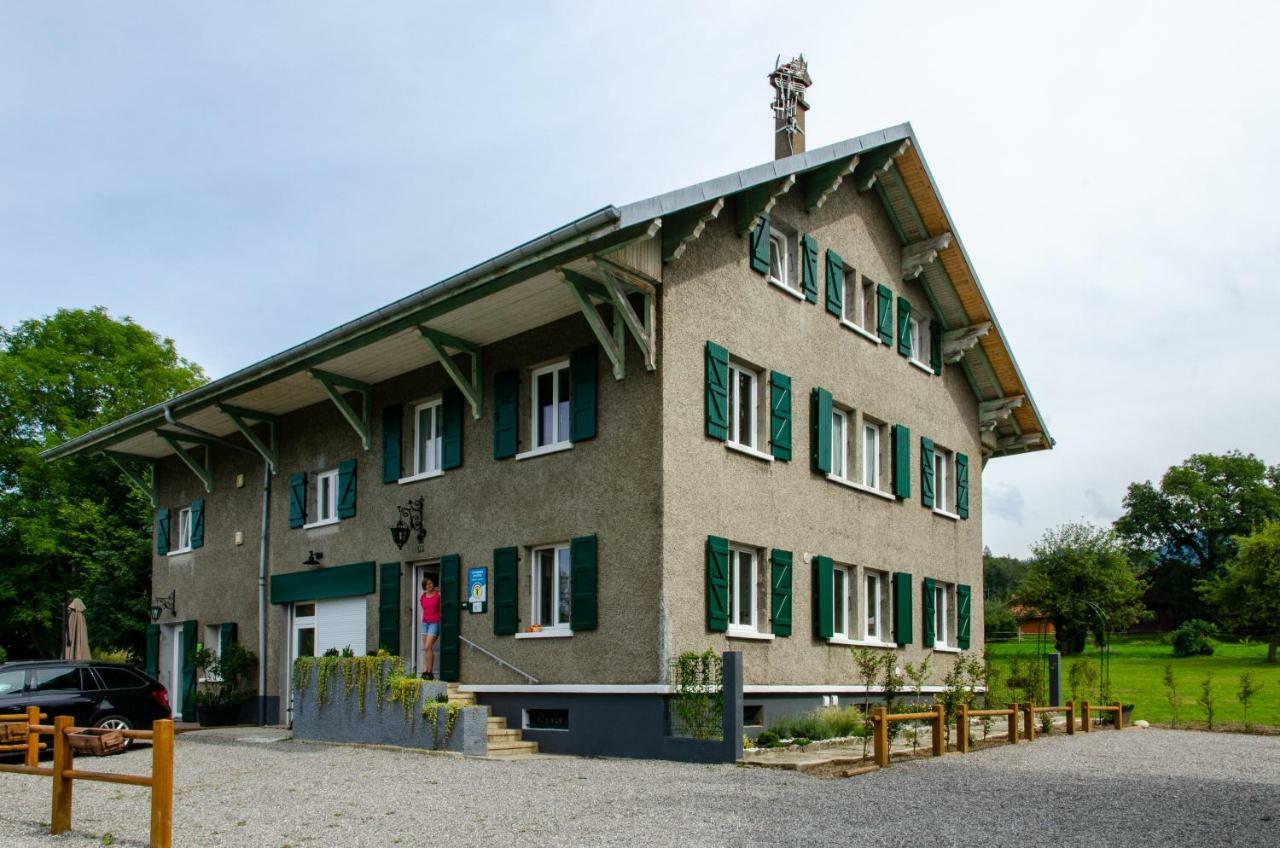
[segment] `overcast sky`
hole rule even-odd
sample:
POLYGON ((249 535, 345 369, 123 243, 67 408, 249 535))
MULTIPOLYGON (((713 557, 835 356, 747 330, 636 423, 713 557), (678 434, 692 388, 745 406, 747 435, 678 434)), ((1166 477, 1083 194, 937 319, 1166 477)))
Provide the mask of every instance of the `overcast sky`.
POLYGON ((806 53, 814 80, 808 126, 811 148, 910 120, 1058 448, 994 461, 984 471, 986 541, 996 552, 1021 554, 1048 527, 1071 519, 1113 520, 1130 481, 1152 479, 1193 452, 1244 449, 1278 462, 1280 307, 1280 60, 1275 45, 1280 6, 1263 3, 1073 3, 1049 13, 1042 4, 836 2, 471 3, 280 3, 160 4, 0 0, 0 325, 66 308, 102 305, 176 340, 179 350, 215 378, 413 291, 607 203, 621 204, 771 159, 770 71, 777 54, 806 53))

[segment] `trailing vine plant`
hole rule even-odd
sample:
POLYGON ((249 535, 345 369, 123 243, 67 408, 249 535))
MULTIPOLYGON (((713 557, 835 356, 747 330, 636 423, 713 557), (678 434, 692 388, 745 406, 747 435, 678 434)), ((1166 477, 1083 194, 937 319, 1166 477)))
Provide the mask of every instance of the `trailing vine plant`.
POLYGON ((672 686, 671 707, 678 726, 672 729, 702 740, 720 740, 723 735, 723 660, 713 649, 701 653, 686 652, 678 656, 672 665, 672 686))

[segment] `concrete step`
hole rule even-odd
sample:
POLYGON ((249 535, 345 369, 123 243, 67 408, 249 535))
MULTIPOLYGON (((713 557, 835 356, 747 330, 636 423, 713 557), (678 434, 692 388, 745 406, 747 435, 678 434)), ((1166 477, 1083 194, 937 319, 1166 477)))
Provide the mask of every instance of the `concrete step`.
POLYGON ((495 729, 491 727, 488 730, 487 736, 488 742, 491 747, 495 744, 500 744, 510 741, 522 741, 522 734, 520 730, 516 729, 495 729))
POLYGON ((504 717, 498 717, 490 716, 488 719, 488 728, 490 731, 507 729, 507 719, 504 717))
POLYGON ((490 743, 488 747, 488 756, 510 758, 533 755, 538 753, 538 747, 536 742, 524 741, 511 741, 494 744, 490 743))

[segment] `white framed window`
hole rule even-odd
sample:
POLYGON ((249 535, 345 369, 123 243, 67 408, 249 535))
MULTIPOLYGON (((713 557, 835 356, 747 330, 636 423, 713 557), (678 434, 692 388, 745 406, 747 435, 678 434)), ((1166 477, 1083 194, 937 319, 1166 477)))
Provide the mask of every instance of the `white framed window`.
POLYGON ((532 370, 531 375, 531 439, 534 450, 570 445, 570 363, 566 360, 532 370))
POLYGON ((337 522, 337 499, 338 477, 337 468, 316 475, 315 486, 316 503, 315 508, 315 520, 310 526, 337 522))
POLYGON ((921 361, 921 333, 920 321, 915 317, 909 318, 909 328, 911 352, 911 359, 918 362, 921 361))
MULTIPOLYGON (((216 624, 203 626, 204 637, 203 646, 212 654, 214 661, 221 660, 221 626, 216 624)), ((220 682, 222 677, 206 667, 202 680, 208 682, 220 682)))
POLYGON ((949 450, 935 445, 933 461, 934 467, 934 510, 950 514, 951 510, 951 493, 950 470, 952 454, 949 450))
POLYGON ((763 595, 759 565, 760 559, 759 552, 754 549, 736 546, 730 546, 730 613, 729 626, 730 632, 756 633, 764 616, 760 615, 758 607, 762 604, 763 595))
POLYGON ((532 571, 532 623, 544 629, 569 629, 571 618, 571 567, 569 544, 558 544, 533 549, 531 553, 532 571))
POLYGON ((729 367, 729 410, 731 419, 730 424, 729 443, 741 447, 758 450, 758 388, 760 381, 760 375, 754 371, 732 362, 729 367))
POLYGON ((771 227, 769 232, 770 252, 770 264, 768 281, 796 293, 802 293, 796 259, 796 240, 794 235, 776 227, 771 227))
POLYGON ((831 451, 832 455, 832 476, 844 480, 848 480, 848 430, 849 414, 843 409, 833 408, 831 433, 832 445, 831 451))
POLYGON ((949 647, 949 610, 950 584, 934 583, 934 622, 935 648, 944 648, 949 647))
POLYGON ((863 583, 862 630, 864 639, 869 642, 884 643, 886 634, 884 608, 884 599, 888 594, 885 588, 889 576, 885 572, 866 570, 863 575, 863 583))
POLYGON ((176 517, 176 525, 173 530, 173 537, 176 541, 176 546, 170 549, 170 554, 191 551, 192 533, 192 512, 190 507, 184 507, 177 510, 176 517))
POLYGON ((414 476, 426 475, 440 471, 443 439, 442 401, 437 399, 417 405, 414 410, 414 459, 413 472, 414 476))
POLYGON ((876 334, 878 329, 877 320, 877 299, 875 283, 864 277, 859 288, 860 296, 860 313, 862 327, 869 334, 876 334))
POLYGON ((882 425, 870 422, 864 422, 862 433, 861 447, 862 451, 862 482, 864 486, 878 490, 882 489, 881 482, 881 443, 882 425))
POLYGON ((853 595, 853 571, 849 566, 834 565, 833 570, 833 639, 850 640, 850 623, 853 595))

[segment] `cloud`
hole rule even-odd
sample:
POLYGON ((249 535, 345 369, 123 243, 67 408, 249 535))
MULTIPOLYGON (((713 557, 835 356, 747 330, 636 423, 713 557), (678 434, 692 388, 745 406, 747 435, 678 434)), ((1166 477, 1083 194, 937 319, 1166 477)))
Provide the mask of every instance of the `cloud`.
POLYGON ((1109 524, 1115 521, 1121 515, 1121 509, 1107 502, 1101 493, 1094 489, 1085 489, 1084 498, 1090 509, 1089 517, 1109 524))
POLYGON ((984 515, 998 517, 1017 525, 1022 525, 1024 518, 1024 501, 1022 492, 1018 487, 1006 484, 998 484, 983 490, 984 515))

